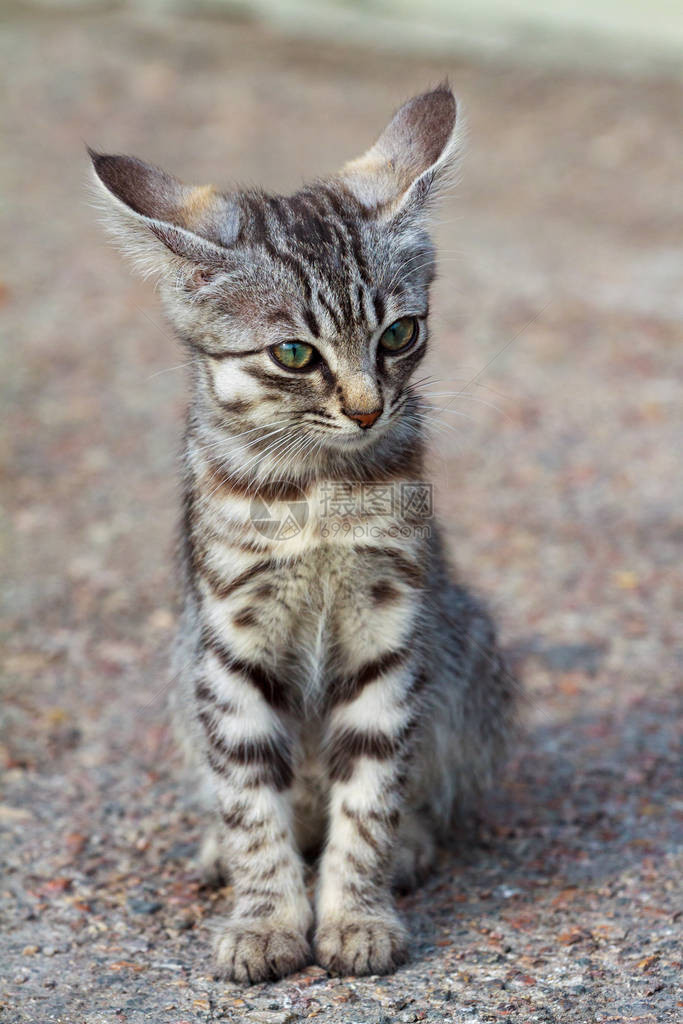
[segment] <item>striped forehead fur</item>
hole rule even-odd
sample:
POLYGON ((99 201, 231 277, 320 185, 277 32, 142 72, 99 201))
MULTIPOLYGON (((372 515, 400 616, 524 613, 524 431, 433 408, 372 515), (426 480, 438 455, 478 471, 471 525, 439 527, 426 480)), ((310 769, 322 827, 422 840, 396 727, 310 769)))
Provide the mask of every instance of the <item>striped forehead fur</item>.
POLYGON ((238 196, 239 226, 224 279, 219 269, 205 291, 195 293, 199 301, 221 300, 225 285, 229 283, 229 295, 224 296, 225 310, 236 310, 256 295, 271 322, 279 318, 291 328, 292 313, 301 317, 315 339, 320 336, 322 323, 342 338, 355 328, 374 329, 381 325, 390 296, 419 308, 426 304, 426 292, 434 274, 434 251, 423 225, 400 222, 394 225, 378 225, 349 191, 324 183, 304 189, 292 196, 271 196, 254 191, 238 196))

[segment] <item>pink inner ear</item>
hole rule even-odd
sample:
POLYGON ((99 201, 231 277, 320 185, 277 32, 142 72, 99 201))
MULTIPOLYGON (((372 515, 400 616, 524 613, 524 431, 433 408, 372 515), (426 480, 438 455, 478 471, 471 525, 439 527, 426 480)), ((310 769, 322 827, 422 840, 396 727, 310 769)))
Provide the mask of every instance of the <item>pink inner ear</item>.
POLYGON ((193 271, 188 281, 188 286, 192 289, 198 289, 207 284, 212 280, 216 273, 207 267, 197 266, 193 271))

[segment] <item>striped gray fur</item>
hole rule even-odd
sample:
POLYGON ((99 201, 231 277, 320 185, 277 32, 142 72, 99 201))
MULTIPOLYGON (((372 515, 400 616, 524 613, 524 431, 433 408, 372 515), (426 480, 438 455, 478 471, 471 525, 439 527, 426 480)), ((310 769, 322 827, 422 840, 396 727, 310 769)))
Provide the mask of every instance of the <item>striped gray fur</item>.
POLYGON ((436 262, 428 227, 431 204, 448 175, 457 151, 456 104, 447 85, 405 103, 371 149, 336 175, 288 196, 187 187, 164 172, 132 158, 91 154, 111 227, 143 270, 159 274, 165 307, 190 356, 191 401, 185 438, 181 553, 184 605, 176 654, 175 712, 179 733, 208 792, 215 817, 202 853, 206 871, 231 876, 235 897, 232 915, 221 924, 216 950, 219 972, 243 983, 282 976, 315 959, 333 973, 390 972, 406 957, 406 933, 393 904, 391 884, 414 885, 432 866, 436 839, 492 778, 504 751, 512 715, 514 684, 503 662, 488 615, 466 590, 450 580, 437 526, 400 507, 339 512, 340 530, 331 532, 323 494, 343 482, 352 498, 369 484, 393 488, 423 479, 422 408, 413 377, 428 345, 428 297, 436 262), (308 519, 283 538, 256 529, 253 509, 263 507, 281 521, 303 493, 308 519), (314 912, 304 886, 304 854, 322 849, 314 912), (288 368, 278 361, 282 343, 301 342, 307 366, 288 368), (403 350, 387 347, 397 323, 408 339, 403 350))

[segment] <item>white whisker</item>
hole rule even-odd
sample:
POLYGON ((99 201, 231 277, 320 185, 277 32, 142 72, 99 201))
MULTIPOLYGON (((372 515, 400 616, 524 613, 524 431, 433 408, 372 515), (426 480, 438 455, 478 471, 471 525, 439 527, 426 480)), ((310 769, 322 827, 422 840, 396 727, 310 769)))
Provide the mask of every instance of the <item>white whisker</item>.
POLYGON ((176 370, 190 366, 196 363, 199 364, 203 361, 199 359, 193 359, 183 363, 179 364, 159 370, 149 375, 144 381, 147 382, 163 374, 172 372, 176 370))

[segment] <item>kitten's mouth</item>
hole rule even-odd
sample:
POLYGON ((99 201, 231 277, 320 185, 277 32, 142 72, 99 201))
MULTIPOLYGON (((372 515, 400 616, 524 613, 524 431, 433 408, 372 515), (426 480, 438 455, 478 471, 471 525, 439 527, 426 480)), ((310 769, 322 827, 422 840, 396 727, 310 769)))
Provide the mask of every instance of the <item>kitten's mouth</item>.
POLYGON ((360 427, 350 431, 333 431, 325 432, 324 439, 325 446, 339 451, 357 451, 365 449, 378 442, 386 433, 386 422, 364 429, 360 427))

